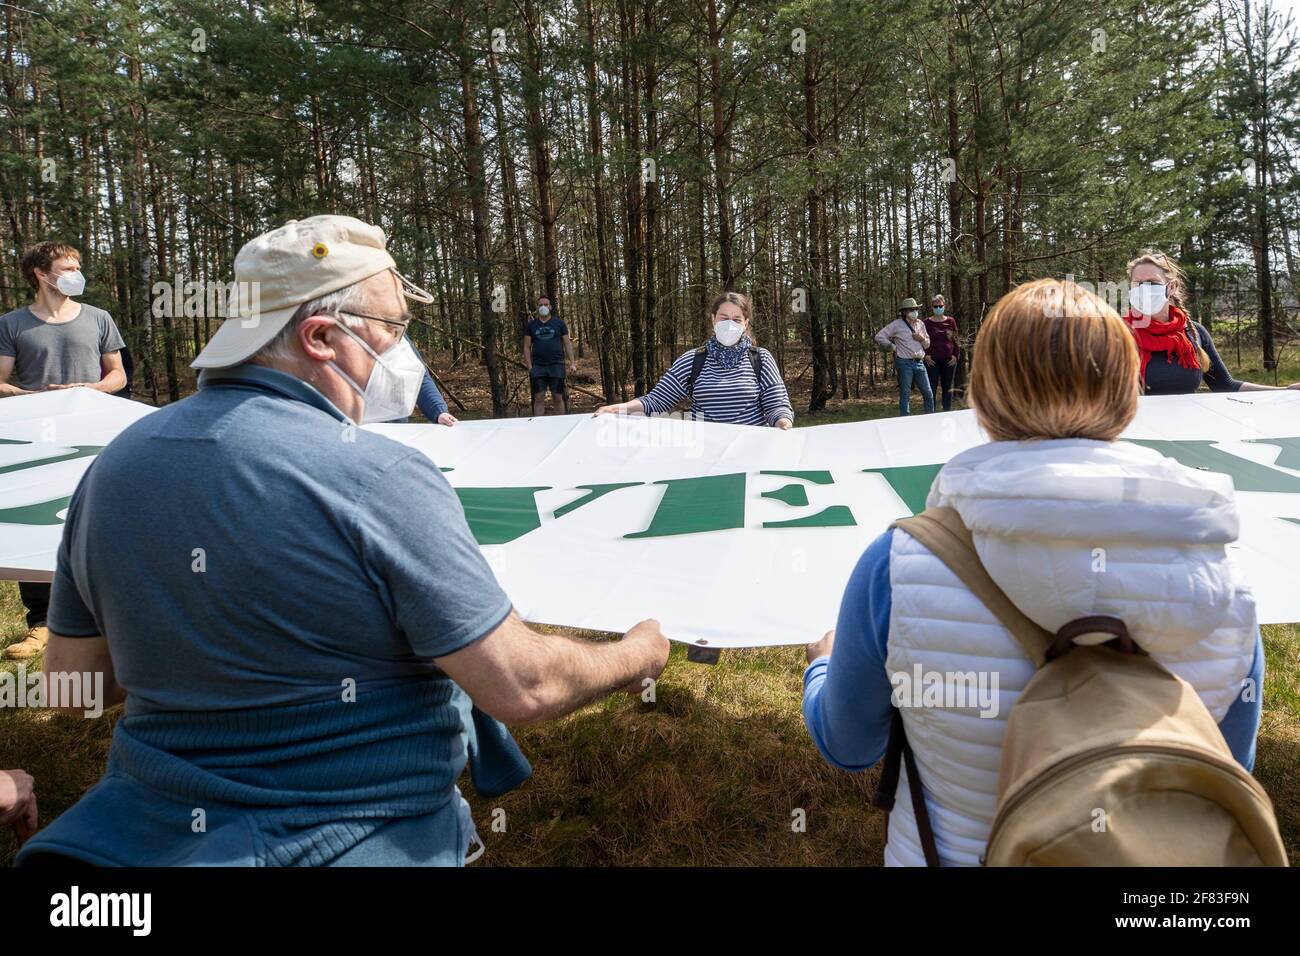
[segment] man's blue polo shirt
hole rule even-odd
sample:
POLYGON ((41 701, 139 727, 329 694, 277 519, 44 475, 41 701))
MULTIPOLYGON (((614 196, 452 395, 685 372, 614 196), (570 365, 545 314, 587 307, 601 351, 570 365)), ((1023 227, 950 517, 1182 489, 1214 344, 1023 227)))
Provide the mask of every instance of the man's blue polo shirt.
POLYGON ((71 500, 57 564, 49 616, 50 630, 68 637, 106 635, 118 681, 129 694, 103 780, 24 847, 18 861, 44 850, 100 863, 147 864, 451 863, 463 858, 453 786, 466 762, 454 684, 431 662, 492 632, 512 608, 468 529, 458 498, 433 462, 414 449, 357 428, 312 386, 283 372, 247 365, 202 373, 199 393, 145 417, 123 432, 94 460, 71 500))

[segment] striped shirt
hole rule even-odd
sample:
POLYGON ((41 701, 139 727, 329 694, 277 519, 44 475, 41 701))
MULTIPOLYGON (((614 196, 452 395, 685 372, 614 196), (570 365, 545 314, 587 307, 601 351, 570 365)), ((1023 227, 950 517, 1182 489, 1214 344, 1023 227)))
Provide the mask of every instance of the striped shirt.
MULTIPOLYGON (((731 369, 722 369, 710 354, 696 382, 690 406, 691 418, 724 423, 774 426, 781 417, 794 421, 794 415, 785 383, 773 356, 765 349, 759 349, 761 364, 758 377, 747 354, 731 369)), ((695 354, 693 349, 682 354, 649 393, 639 398, 647 415, 663 415, 674 411, 687 397, 687 386, 695 354)))

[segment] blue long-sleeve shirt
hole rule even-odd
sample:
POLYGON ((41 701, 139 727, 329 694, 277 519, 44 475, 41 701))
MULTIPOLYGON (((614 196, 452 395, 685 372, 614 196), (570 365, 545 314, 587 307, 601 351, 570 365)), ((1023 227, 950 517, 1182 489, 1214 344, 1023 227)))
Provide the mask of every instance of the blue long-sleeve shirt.
MULTIPOLYGON (((417 396, 416 406, 423 415, 432 423, 437 423, 439 416, 449 411, 448 405, 439 390, 427 366, 417 396)), ((419 352, 408 334, 407 341, 418 356, 419 352)), ((408 421, 410 417, 396 420, 398 422, 408 421)))
MULTIPOLYGON (((813 661, 804 672, 803 712, 806 725, 822 756, 833 765, 850 772, 868 769, 882 758, 887 744, 891 717, 893 687, 885 667, 891 606, 889 563, 892 528, 876 539, 863 554, 850 577, 841 603, 832 654, 813 661)), ((1238 696, 1219 725, 1232 754, 1248 771, 1253 770, 1261 714, 1264 659, 1262 639, 1257 629, 1254 659, 1248 676, 1255 691, 1252 701, 1238 696)))
POLYGON ((432 377, 431 373, 426 369, 419 391, 416 404, 420 412, 432 423, 437 423, 439 416, 448 412, 449 408, 432 377))

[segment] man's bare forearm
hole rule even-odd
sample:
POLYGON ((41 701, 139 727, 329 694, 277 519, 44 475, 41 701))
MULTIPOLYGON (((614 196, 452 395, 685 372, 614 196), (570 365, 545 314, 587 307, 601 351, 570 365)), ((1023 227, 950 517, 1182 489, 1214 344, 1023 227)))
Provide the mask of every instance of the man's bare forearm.
POLYGON ((113 369, 106 374, 97 384, 92 387, 100 391, 111 394, 122 390, 126 385, 126 377, 124 371, 120 369, 113 369))
POLYGON ((648 677, 656 677, 663 667, 657 644, 662 640, 657 628, 642 634, 633 634, 617 642, 595 643, 557 635, 538 635, 546 651, 538 657, 542 667, 541 682, 536 695, 537 713, 527 723, 543 721, 569 713, 616 690, 624 689, 648 677))
POLYGON ((435 659, 441 668, 466 691, 480 708, 497 719, 512 725, 525 725, 566 714, 618 688, 640 689, 642 677, 657 677, 667 660, 670 645, 655 620, 642 621, 618 641, 594 643, 555 634, 542 634, 533 630, 512 611, 493 631, 459 650, 435 659))

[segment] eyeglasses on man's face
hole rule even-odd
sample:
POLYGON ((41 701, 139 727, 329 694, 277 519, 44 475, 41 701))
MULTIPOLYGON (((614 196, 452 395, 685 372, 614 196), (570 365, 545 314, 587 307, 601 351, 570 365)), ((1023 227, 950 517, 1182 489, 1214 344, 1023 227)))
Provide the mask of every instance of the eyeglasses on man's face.
POLYGON ((379 322, 388 327, 391 340, 395 342, 401 339, 406 333, 408 327, 414 316, 408 311, 403 313, 399 319, 386 318, 369 314, 356 312, 348 310, 341 310, 338 314, 379 322))

